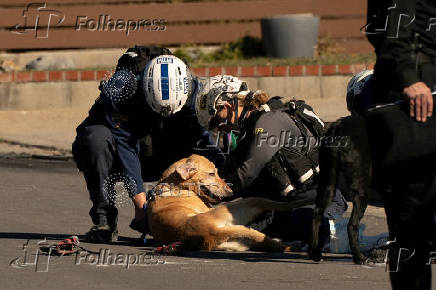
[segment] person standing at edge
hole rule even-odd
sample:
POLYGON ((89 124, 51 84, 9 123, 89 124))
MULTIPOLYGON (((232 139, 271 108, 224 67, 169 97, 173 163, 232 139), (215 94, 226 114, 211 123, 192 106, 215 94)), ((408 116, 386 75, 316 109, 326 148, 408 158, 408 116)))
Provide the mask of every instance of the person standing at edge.
MULTIPOLYGON (((433 116, 434 102, 431 91, 435 90, 436 80, 436 28, 434 24, 436 17, 436 2, 429 0, 368 0, 368 23, 365 28, 368 39, 375 49, 377 59, 374 71, 375 95, 376 103, 391 103, 405 99, 409 106, 407 113, 411 115, 410 122, 426 123, 433 116)), ((389 189, 383 191, 386 212, 390 234, 393 241, 389 250, 390 261, 394 263, 390 266, 390 278, 393 289, 431 289, 431 278, 430 253, 435 250, 436 214, 435 182, 436 178, 435 170, 421 165, 416 172, 408 166, 401 172, 397 171, 390 176, 391 184, 389 189)), ((402 127, 398 124, 398 131, 402 127)))

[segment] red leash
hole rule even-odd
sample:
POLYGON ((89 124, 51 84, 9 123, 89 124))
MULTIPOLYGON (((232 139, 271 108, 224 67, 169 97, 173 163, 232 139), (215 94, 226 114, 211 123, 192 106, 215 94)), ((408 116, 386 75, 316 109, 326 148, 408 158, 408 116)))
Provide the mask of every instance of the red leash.
POLYGON ((60 256, 70 255, 76 253, 79 249, 87 252, 92 253, 98 254, 98 252, 88 250, 80 246, 79 238, 76 236, 72 236, 70 237, 65 239, 61 241, 51 245, 47 246, 41 246, 40 249, 42 251, 49 254, 51 253, 55 255, 60 256))
POLYGON ((79 240, 77 236, 72 236, 70 237, 65 239, 55 244, 53 249, 55 254, 60 255, 69 255, 75 253, 80 247, 80 245, 79 240))
POLYGON ((174 255, 180 253, 180 248, 182 244, 181 242, 176 242, 169 245, 164 245, 153 250, 154 255, 155 254, 166 255, 174 255))

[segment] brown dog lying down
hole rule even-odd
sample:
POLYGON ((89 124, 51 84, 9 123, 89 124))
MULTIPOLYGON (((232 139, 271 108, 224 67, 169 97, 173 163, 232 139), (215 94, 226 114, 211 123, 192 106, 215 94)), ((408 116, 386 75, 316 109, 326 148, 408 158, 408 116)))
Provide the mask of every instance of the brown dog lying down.
POLYGON ((302 205, 282 202, 278 202, 263 198, 246 198, 222 204, 216 207, 211 206, 220 203, 221 199, 232 195, 232 190, 218 175, 214 164, 204 157, 197 155, 192 155, 171 165, 163 174, 154 190, 156 197, 149 202, 147 211, 150 230, 156 240, 167 244, 178 241, 182 242, 184 248, 210 250, 233 250, 242 251, 250 249, 260 249, 270 251, 291 251, 290 246, 283 243, 277 239, 273 239, 258 231, 247 227, 261 213, 269 210, 286 211, 302 205))

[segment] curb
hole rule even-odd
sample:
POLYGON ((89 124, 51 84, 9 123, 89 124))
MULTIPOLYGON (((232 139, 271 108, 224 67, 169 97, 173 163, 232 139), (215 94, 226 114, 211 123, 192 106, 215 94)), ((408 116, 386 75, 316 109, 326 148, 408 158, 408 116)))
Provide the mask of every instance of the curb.
POLYGON ((37 154, 25 152, 17 153, 13 150, 7 153, 0 153, 0 158, 6 159, 11 158, 27 158, 38 159, 59 160, 66 161, 73 160, 71 150, 62 149, 52 146, 40 145, 28 144, 20 142, 2 139, 0 139, 0 144, 4 144, 12 146, 18 146, 22 148, 31 150, 36 149, 43 151, 47 151, 42 154, 37 154))

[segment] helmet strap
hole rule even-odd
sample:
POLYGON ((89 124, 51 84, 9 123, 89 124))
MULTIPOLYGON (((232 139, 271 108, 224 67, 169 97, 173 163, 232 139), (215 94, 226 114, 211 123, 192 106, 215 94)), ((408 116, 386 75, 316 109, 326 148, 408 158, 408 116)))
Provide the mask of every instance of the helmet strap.
POLYGON ((245 106, 243 110, 239 119, 239 123, 245 122, 244 121, 248 115, 249 111, 250 111, 248 106, 245 106))
POLYGON ((234 129, 238 129, 240 128, 242 123, 245 119, 247 116, 249 111, 250 111, 248 106, 244 106, 240 116, 238 118, 239 112, 239 101, 237 97, 234 97, 233 100, 234 113, 233 111, 234 117, 233 115, 234 120, 233 124, 230 126, 234 129))
POLYGON ((238 98, 236 97, 233 98, 234 114, 234 124, 238 127, 239 127, 239 123, 238 116, 239 111, 238 98))

